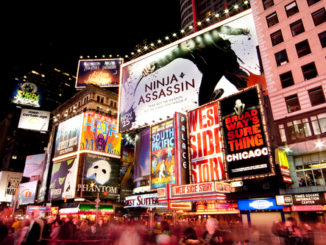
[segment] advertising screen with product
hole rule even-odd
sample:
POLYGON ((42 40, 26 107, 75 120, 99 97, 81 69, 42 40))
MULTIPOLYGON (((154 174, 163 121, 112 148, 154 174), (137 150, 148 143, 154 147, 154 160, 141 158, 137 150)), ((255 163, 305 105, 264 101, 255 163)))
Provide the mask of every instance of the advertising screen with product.
POLYGON ((244 88, 260 83, 266 88, 265 79, 261 72, 256 48, 258 44, 251 10, 247 10, 220 23, 219 22, 193 34, 122 65, 119 102, 119 130, 123 132, 157 123, 162 118, 172 117, 175 111, 183 113, 213 100, 227 96, 244 88))
POLYGON ((275 198, 265 198, 261 199, 250 199, 238 200, 238 209, 241 211, 247 211, 262 210, 260 211, 267 210, 282 210, 283 207, 281 206, 277 206, 275 198))
POLYGON ((88 59, 86 60, 79 60, 78 67, 76 82, 76 88, 84 88, 88 85, 92 84, 101 87, 115 87, 119 86, 120 72, 120 67, 123 62, 123 59, 88 59))
POLYGON ((121 134, 117 130, 117 123, 116 119, 93 112, 85 112, 84 115, 82 128, 80 148, 80 152, 87 151, 97 152, 108 155, 112 157, 120 158, 121 152, 121 134))
POLYGON ((19 185, 18 194, 18 201, 19 205, 34 204, 37 193, 38 181, 31 181, 33 182, 29 182, 23 183, 19 185))
POLYGON ((30 109, 22 109, 18 125, 18 128, 31 130, 40 131, 48 131, 49 122, 50 118, 50 112, 30 109))
POLYGON ((225 163, 227 178, 232 179, 240 179, 253 178, 267 176, 271 176, 275 174, 272 155, 266 123, 261 92, 259 86, 253 86, 240 92, 225 98, 222 98, 219 102, 219 109, 223 127, 223 135, 225 163))
POLYGON ((192 183, 199 183, 225 179, 225 173, 223 163, 222 143, 220 133, 220 124, 218 116, 217 102, 211 103, 188 112, 188 126, 190 149, 190 163, 192 183))
POLYGON ((25 165, 23 173, 23 176, 26 177, 36 180, 40 180, 43 175, 43 168, 45 157, 45 153, 40 153, 42 154, 38 154, 30 155, 26 156, 25 165))
POLYGON ((96 199, 98 192, 100 199, 108 199, 117 198, 119 193, 120 177, 120 162, 118 159, 102 156, 91 154, 83 154, 81 158, 82 159, 84 172, 82 172, 82 177, 78 184, 77 189, 77 194, 81 197, 95 197, 96 199))

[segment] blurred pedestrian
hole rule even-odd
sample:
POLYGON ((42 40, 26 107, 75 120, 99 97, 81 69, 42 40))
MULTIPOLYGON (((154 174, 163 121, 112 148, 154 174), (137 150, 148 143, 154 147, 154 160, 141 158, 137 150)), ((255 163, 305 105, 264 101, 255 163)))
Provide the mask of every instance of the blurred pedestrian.
POLYGON ((206 230, 204 233, 203 237, 204 243, 205 245, 209 245, 222 244, 223 242, 223 234, 222 232, 218 230, 218 221, 214 218, 208 218, 206 222, 206 230))
POLYGON ((41 231, 41 226, 37 221, 38 216, 37 212, 35 212, 33 211, 29 217, 29 219, 30 223, 29 228, 23 240, 22 244, 27 245, 35 245, 40 243, 41 231))
POLYGON ((169 223, 166 221, 162 221, 161 224, 161 233, 156 236, 156 244, 159 245, 167 245, 171 243, 170 228, 169 223))
POLYGON ((202 239, 198 239, 196 232, 192 227, 189 227, 185 229, 183 233, 183 238, 182 236, 179 242, 180 245, 184 245, 193 244, 199 245, 204 244, 204 241, 202 239))
POLYGON ((284 240, 284 244, 287 245, 302 245, 304 244, 303 237, 301 229, 297 226, 297 223, 295 219, 291 217, 287 218, 284 224, 284 227, 276 227, 279 229, 275 231, 277 235, 283 238, 284 240))

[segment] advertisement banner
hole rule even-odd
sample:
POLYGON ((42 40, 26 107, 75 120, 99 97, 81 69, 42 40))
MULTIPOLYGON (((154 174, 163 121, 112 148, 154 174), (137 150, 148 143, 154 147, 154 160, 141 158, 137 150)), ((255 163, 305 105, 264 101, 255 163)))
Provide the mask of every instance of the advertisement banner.
POLYGON ((217 102, 214 102, 188 112, 188 127, 190 150, 191 180, 192 183, 208 182, 225 179, 225 173, 223 163, 222 143, 220 133, 220 126, 218 117, 217 102))
POLYGON ((11 98, 12 103, 22 105, 34 107, 41 107, 42 95, 40 88, 37 84, 30 82, 25 82, 21 81, 17 83, 15 88, 13 92, 12 99, 11 98))
POLYGON ((1 171, 0 174, 0 202, 12 202, 14 196, 16 191, 18 188, 21 181, 22 177, 23 174, 18 172, 5 171, 1 171))
POLYGON ((217 23, 201 31, 195 33, 157 50, 122 65, 122 74, 120 87, 119 116, 119 132, 127 131, 153 124, 162 118, 172 117, 175 111, 183 113, 211 101, 231 94, 249 86, 259 83, 266 87, 265 79, 261 72, 256 48, 258 44, 252 15, 249 9, 221 23, 217 23))
POLYGON ((254 178, 274 175, 273 161, 270 146, 264 114, 260 90, 258 86, 254 86, 234 95, 224 98, 219 101, 221 117, 223 122, 223 133, 224 150, 226 162, 226 166, 227 174, 229 179, 239 179, 254 178))
POLYGON ((151 127, 151 189, 154 189, 166 186, 168 183, 172 184, 176 184, 176 178, 175 173, 176 169, 175 148, 175 139, 174 120, 172 119, 151 127))
POLYGON ((150 129, 149 127, 140 131, 140 132, 137 136, 136 134, 135 143, 135 154, 134 175, 134 181, 142 180, 143 179, 149 176, 150 176, 151 169, 150 150, 150 129))
POLYGON ((80 134, 80 132, 83 120, 83 114, 80 114, 76 116, 65 121, 60 123, 58 126, 56 138, 55 143, 54 157, 55 157, 70 153, 75 152, 78 150, 78 146, 80 134))
POLYGON ((238 200, 238 207, 240 211, 247 211, 268 210, 281 210, 282 208, 282 206, 277 206, 275 198, 263 198, 259 199, 250 199, 238 200))
POLYGON ((30 178, 30 180, 39 180, 42 178, 44 161, 45 157, 45 153, 40 153, 42 154, 38 154, 26 156, 25 166, 24 169, 23 176, 26 177, 30 178))
POLYGON ((283 181, 283 182, 292 184, 291 183, 293 182, 291 176, 290 169, 287 157, 285 150, 283 150, 279 148, 275 149, 275 163, 279 166, 283 181))
POLYGON ((84 166, 83 167, 84 171, 82 175, 82 181, 78 184, 77 191, 80 196, 85 198, 90 197, 96 198, 98 192, 100 199, 116 199, 119 193, 120 177, 120 162, 118 159, 102 156, 90 154, 84 154, 83 157, 84 166))
POLYGON ((117 130, 117 124, 116 119, 109 117, 93 112, 85 112, 84 115, 82 130, 80 149, 81 152, 85 151, 89 151, 98 152, 110 155, 110 156, 120 158, 121 146, 121 134, 117 130))
POLYGON ((18 125, 18 128, 31 130, 40 131, 48 131, 49 122, 50 118, 50 112, 46 111, 35 110, 29 109, 22 109, 18 125))
POLYGON ((38 185, 38 181, 31 181, 33 182, 29 182, 23 183, 19 185, 18 196, 18 201, 19 205, 34 204, 38 185))
POLYGON ((59 161, 53 163, 51 178, 49 190, 49 201, 56 200, 63 200, 66 198, 71 199, 75 197, 76 184, 77 180, 78 164, 78 159, 75 157, 59 161))
POLYGON ((119 86, 120 72, 120 66, 123 62, 123 59, 119 59, 95 59, 79 60, 78 67, 76 82, 75 88, 84 88, 88 85, 92 84, 101 87, 114 87, 119 86))

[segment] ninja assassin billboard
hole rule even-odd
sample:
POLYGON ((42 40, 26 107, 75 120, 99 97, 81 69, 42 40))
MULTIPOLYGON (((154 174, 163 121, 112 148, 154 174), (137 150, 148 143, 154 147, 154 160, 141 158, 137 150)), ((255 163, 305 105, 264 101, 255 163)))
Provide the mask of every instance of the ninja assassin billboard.
POLYGON ((231 96, 224 98, 219 101, 220 108, 219 109, 223 124, 223 131, 224 153, 225 157, 227 177, 230 179, 239 179, 254 178, 258 176, 263 176, 274 175, 274 169, 273 162, 269 140, 268 133, 264 116, 264 111, 262 97, 259 87, 257 85, 231 96))
POLYGON ((188 36, 169 45, 122 65, 122 74, 120 87, 119 124, 119 131, 123 132, 153 124, 153 120, 157 121, 162 118, 172 117, 175 111, 183 113, 213 100, 227 96, 240 90, 258 83, 265 84, 265 77, 261 75, 258 56, 256 48, 258 44, 253 20, 250 9, 237 15, 224 22, 213 25, 192 35, 188 36))
POLYGON ((83 154, 84 170, 82 174, 82 181, 78 184, 77 189, 77 193, 82 197, 96 197, 98 192, 101 199, 106 198, 111 199, 117 197, 119 193, 120 175, 120 162, 118 159, 110 158, 104 156, 100 156, 91 154, 83 154))
POLYGON ((75 156, 74 158, 64 159, 66 160, 57 161, 53 163, 51 178, 49 189, 49 200, 62 200, 66 198, 74 198, 75 196, 77 172, 78 170, 78 160, 75 156))

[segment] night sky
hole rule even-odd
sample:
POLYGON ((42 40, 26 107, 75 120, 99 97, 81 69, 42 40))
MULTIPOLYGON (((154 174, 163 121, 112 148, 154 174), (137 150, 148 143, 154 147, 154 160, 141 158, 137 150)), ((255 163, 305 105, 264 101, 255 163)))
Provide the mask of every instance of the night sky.
POLYGON ((31 4, 31 0, 24 4, 16 2, 10 3, 3 8, 2 25, 3 30, 1 34, 3 43, 2 49, 5 53, 3 70, 5 70, 6 78, 3 82, 7 85, 14 82, 13 78, 18 77, 42 63, 49 64, 71 74, 75 75, 77 71, 78 60, 81 55, 85 57, 89 54, 93 59, 96 54, 100 59, 103 55, 115 54, 126 55, 135 50, 136 45, 146 40, 150 43, 180 30, 180 11, 179 0, 111 1, 107 1, 73 2, 66 2, 62 4, 58 1, 45 2, 41 5, 31 4))

